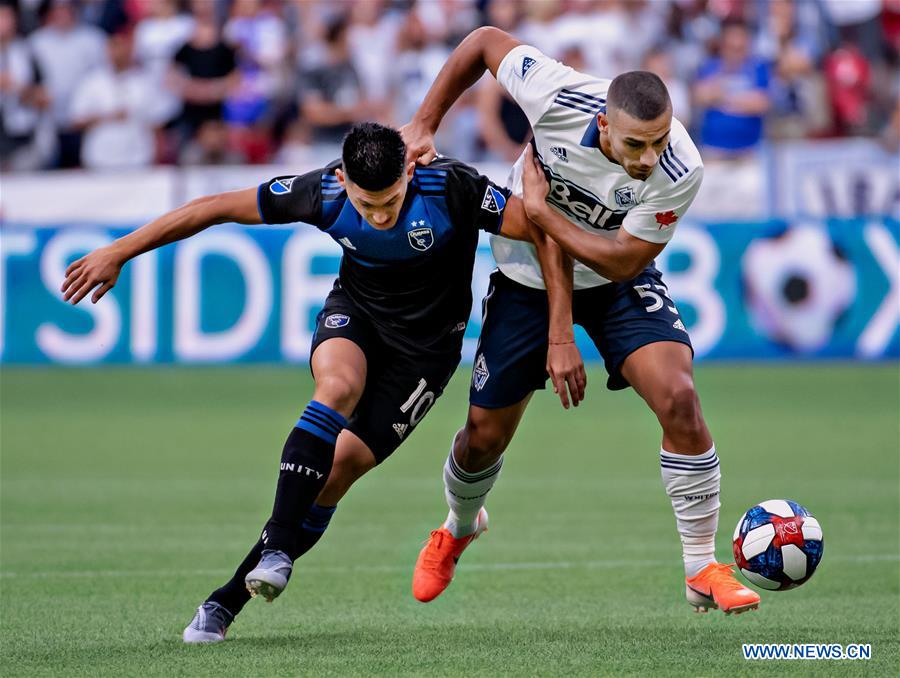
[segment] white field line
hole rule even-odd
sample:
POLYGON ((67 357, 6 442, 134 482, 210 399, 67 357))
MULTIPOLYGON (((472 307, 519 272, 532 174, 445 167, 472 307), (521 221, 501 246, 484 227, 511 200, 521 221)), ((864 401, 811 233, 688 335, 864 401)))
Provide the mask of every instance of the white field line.
MULTIPOLYGON (((666 559, 644 560, 625 559, 617 560, 559 561, 506 563, 466 563, 465 571, 524 571, 588 569, 647 568, 672 566, 677 559, 666 559)), ((64 571, 0 572, 0 578, 24 578, 29 579, 52 578, 111 578, 118 577, 161 578, 201 576, 221 576, 230 572, 229 567, 221 570, 208 569, 156 570, 78 570, 64 571)), ((302 567, 302 572, 339 573, 359 573, 363 572, 390 573, 411 571, 413 564, 405 565, 370 565, 302 567)), ((900 562, 900 554, 861 554, 854 556, 832 556, 827 560, 845 563, 900 562)))

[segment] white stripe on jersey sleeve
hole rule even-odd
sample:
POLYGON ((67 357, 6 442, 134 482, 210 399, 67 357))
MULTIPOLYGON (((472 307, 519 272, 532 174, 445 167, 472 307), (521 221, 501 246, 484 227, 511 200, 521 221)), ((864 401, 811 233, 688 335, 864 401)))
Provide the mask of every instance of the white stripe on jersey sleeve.
POLYGON ((532 127, 536 125, 551 106, 560 90, 566 83, 566 79, 574 73, 573 69, 547 56, 534 47, 527 45, 519 45, 508 52, 501 62, 497 72, 497 79, 525 113, 532 127))

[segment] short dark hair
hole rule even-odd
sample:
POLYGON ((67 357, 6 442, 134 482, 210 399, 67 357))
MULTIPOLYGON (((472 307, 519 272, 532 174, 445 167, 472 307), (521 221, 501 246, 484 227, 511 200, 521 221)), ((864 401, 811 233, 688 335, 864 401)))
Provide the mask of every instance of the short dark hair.
POLYGON ((618 109, 637 119, 646 121, 655 119, 671 108, 671 103, 667 89, 660 77, 653 73, 646 71, 631 71, 619 75, 610 84, 607 94, 607 109, 618 109))
POLYGON ((380 191, 394 184, 401 176, 405 166, 406 146, 399 132, 395 129, 371 122, 355 124, 343 140, 342 162, 344 171, 353 183, 367 191, 380 191))

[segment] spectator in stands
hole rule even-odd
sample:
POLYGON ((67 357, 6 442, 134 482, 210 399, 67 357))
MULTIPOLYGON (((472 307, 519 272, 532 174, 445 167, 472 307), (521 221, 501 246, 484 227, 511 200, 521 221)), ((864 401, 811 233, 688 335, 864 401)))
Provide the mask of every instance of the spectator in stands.
POLYGON ((354 123, 377 118, 381 110, 380 106, 371 102, 365 97, 359 76, 350 59, 347 34, 348 24, 345 18, 339 18, 327 27, 325 39, 327 49, 324 62, 302 73, 298 89, 300 98, 300 111, 303 118, 311 127, 313 139, 320 142, 338 144, 354 123))
POLYGON ((173 67, 170 73, 169 84, 184 103, 179 125, 184 139, 190 138, 205 121, 223 120, 223 103, 228 95, 238 84, 235 51, 221 39, 219 28, 212 17, 195 15, 196 22, 190 40, 175 53, 173 67))
POLYGON ((861 50, 853 43, 845 43, 826 57, 823 66, 834 124, 833 134, 839 136, 871 132, 873 121, 870 112, 872 75, 870 64, 861 50))
POLYGON ((403 124, 411 119, 449 55, 450 50, 440 42, 429 38, 429 34, 418 13, 410 11, 397 35, 396 55, 391 72, 391 94, 390 99, 394 106, 393 121, 403 124))
POLYGON ((152 77, 134 65, 132 35, 125 30, 110 37, 108 44, 109 65, 97 68, 81 82, 73 95, 71 118, 73 126, 85 133, 80 156, 83 166, 93 169, 143 167, 152 164, 155 156, 155 131, 165 119, 165 107, 159 96, 152 77))
POLYGON ((706 149, 719 156, 737 156, 756 148, 762 139, 764 117, 770 106, 769 85, 769 70, 765 63, 751 54, 751 34, 745 23, 732 19, 723 22, 720 37, 719 54, 701 65, 694 89, 694 95, 697 106, 704 109, 700 123, 701 142, 706 149))
POLYGON ((246 159, 236 150, 231 145, 226 124, 221 119, 211 119, 203 122, 194 137, 183 149, 179 157, 179 164, 186 165, 218 165, 241 164, 246 159))
MULTIPOLYGON (((526 141, 531 137, 531 128, 527 118, 521 109, 496 80, 492 78, 484 78, 478 85, 476 94, 478 117, 478 130, 490 159, 511 162, 518 158, 526 141)), ((521 4, 514 0, 493 0, 488 8, 489 23, 513 35, 517 35, 524 15, 521 4)))
POLYGON ((79 23, 75 0, 48 0, 42 7, 43 25, 29 37, 30 44, 44 79, 44 83, 50 100, 52 118, 57 130, 58 155, 56 166, 71 167, 78 165, 81 137, 71 118, 73 94, 88 74, 106 63, 106 36, 96 27, 79 23))
POLYGON ((174 0, 153 0, 147 3, 149 15, 138 22, 135 31, 135 60, 153 79, 160 96, 166 99, 167 111, 167 119, 172 119, 179 113, 181 106, 179 99, 164 85, 174 55, 190 38, 194 29, 194 20, 190 15, 179 12, 178 2, 174 0))
POLYGON ((690 128, 692 117, 690 90, 686 83, 674 75, 671 55, 666 49, 659 47, 649 51, 645 56, 641 66, 643 70, 653 72, 661 78, 668 89, 675 117, 686 127, 690 128))
POLYGON ((825 98, 824 81, 816 71, 816 64, 822 53, 822 31, 821 18, 816 5, 807 3, 798 6, 791 0, 770 0, 763 6, 766 12, 761 18, 757 40, 757 51, 769 64, 772 70, 771 91, 772 104, 769 134, 775 138, 800 138, 825 131, 829 125, 830 118, 825 98))
POLYGON ((387 99, 396 52, 398 32, 404 18, 402 14, 394 11, 388 11, 385 0, 369 0, 351 4, 346 39, 348 55, 358 79, 364 97, 371 102, 379 102, 386 113, 390 104, 387 99))
POLYGON ((39 135, 43 114, 49 103, 49 99, 43 87, 41 74, 28 43, 18 38, 16 10, 12 3, 7 0, 0 3, 0 170, 38 170, 48 161, 52 147, 44 143, 46 135, 39 135))

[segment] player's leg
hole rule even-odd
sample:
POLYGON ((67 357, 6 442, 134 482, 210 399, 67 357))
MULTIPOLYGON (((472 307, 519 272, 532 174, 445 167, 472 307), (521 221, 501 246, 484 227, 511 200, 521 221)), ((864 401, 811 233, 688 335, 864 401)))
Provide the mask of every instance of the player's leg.
MULTIPOLYGON (((715 563, 715 536, 718 522, 720 483, 719 463, 714 444, 705 422, 694 385, 692 363, 693 354, 688 335, 658 271, 651 266, 633 281, 599 288, 595 294, 607 297, 601 320, 587 319, 585 325, 604 357, 610 376, 608 387, 615 390, 632 386, 654 412, 663 430, 660 460, 665 489, 671 501, 682 546, 685 575, 689 580, 702 572, 713 575, 721 592, 722 608, 741 607, 741 603, 755 604, 752 592, 742 587, 715 563), (734 593, 737 587, 747 592, 734 593)), ((576 317, 590 316, 576 296, 576 317)))
POLYGON ((183 634, 184 641, 190 643, 218 642, 224 639, 227 629, 253 595, 260 594, 270 601, 282 592, 291 576, 293 560, 298 556, 298 544, 305 538, 312 546, 327 526, 334 509, 313 504, 324 488, 332 470, 337 438, 363 392, 367 369, 366 359, 361 347, 349 339, 333 335, 315 345, 311 362, 316 384, 313 397, 288 437, 283 450, 273 512, 261 536, 226 584, 213 592, 199 608, 183 634))
MULTIPOLYGON (((349 490, 350 486, 376 464, 374 454, 357 436, 345 428, 338 437, 332 469, 327 483, 302 521, 296 543, 288 554, 294 562, 315 546, 326 531, 336 510, 338 501, 349 490)), ((260 538, 238 567, 229 581, 211 594, 204 605, 213 604, 207 612, 210 617, 206 620, 198 620, 198 623, 219 624, 225 619, 229 625, 252 597, 245 584, 246 575, 259 563, 266 545, 260 538)))
POLYGON ((660 464, 665 489, 671 501, 682 546, 688 600, 698 612, 717 607, 728 613, 739 613, 757 607, 760 599, 757 594, 737 581, 730 566, 718 564, 715 559, 715 542, 720 504, 720 470, 716 450, 704 420, 693 380, 691 350, 682 343, 660 342, 643 346, 630 355, 623 364, 622 373, 655 413, 663 430, 660 464))
POLYGON ((456 434, 443 469, 444 490, 449 511, 445 522, 433 532, 418 558, 413 575, 413 595, 418 600, 426 603, 441 594, 452 580, 458 560, 465 548, 487 528, 487 513, 484 508, 487 496, 497 480, 503 463, 503 454, 513 437, 534 390, 544 387, 547 377, 545 369, 548 325, 546 292, 521 286, 495 271, 483 306, 482 332, 477 350, 470 391, 470 406, 465 426, 456 434))
POLYGON ((298 538, 301 524, 327 481, 333 463, 337 438, 357 404, 365 387, 366 369, 366 356, 357 344, 346 338, 334 337, 316 346, 311 362, 316 384, 313 397, 290 433, 283 449, 273 511, 263 533, 264 548, 259 564, 246 576, 246 584, 252 595, 263 595, 269 602, 281 593, 289 580, 292 567, 291 553, 298 538))

